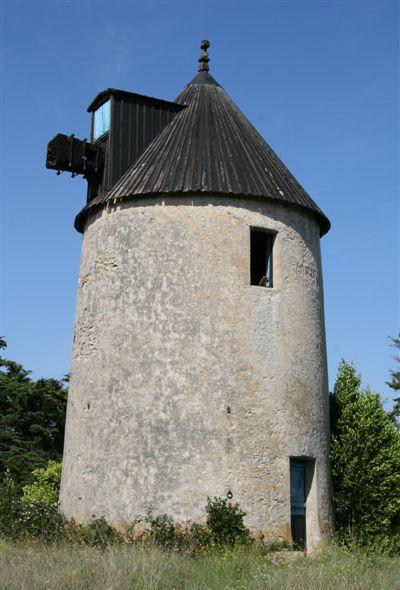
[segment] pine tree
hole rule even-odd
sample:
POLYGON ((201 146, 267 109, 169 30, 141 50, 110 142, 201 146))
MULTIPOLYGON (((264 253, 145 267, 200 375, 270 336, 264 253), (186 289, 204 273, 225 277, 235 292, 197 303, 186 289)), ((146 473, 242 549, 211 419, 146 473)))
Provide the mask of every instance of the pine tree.
MULTIPOLYGON (((400 391, 400 370, 391 371, 391 381, 386 383, 395 391, 400 391)), ((394 398, 394 406, 392 411, 391 416, 395 419, 400 416, 400 397, 396 397, 398 398, 394 398)), ((393 346, 400 350, 400 331, 398 337, 392 339, 393 346)), ((396 356, 395 359, 400 364, 400 356, 396 356)))
POLYGON ((344 540, 351 537, 365 543, 375 539, 390 538, 399 533, 400 519, 400 432, 385 411, 379 395, 370 391, 361 391, 361 380, 353 365, 342 361, 339 367, 337 379, 332 397, 332 447, 331 454, 336 516, 336 526, 339 536, 344 540))

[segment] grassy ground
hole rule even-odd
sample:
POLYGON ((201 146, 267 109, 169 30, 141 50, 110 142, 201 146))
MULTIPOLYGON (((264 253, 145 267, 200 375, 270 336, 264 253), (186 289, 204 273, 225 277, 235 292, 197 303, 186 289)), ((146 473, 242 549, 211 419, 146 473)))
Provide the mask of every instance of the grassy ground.
POLYGON ((327 548, 314 558, 290 553, 276 552, 265 557, 253 549, 237 549, 218 554, 193 558, 188 555, 149 547, 114 546, 104 550, 75 545, 52 545, 0 543, 0 590, 211 590, 339 590, 343 589, 360 590, 400 590, 400 559, 357 552, 350 553, 336 547, 327 548))

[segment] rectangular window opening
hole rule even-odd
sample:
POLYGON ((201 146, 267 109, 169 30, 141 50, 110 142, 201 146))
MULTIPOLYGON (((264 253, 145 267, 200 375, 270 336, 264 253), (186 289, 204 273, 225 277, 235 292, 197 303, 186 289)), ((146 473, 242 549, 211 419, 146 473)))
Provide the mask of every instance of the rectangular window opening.
POLYGON ((250 228, 250 251, 251 273, 251 285, 265 287, 269 288, 273 287, 273 258, 272 254, 273 250, 274 234, 262 230, 250 228))
POLYGON ((105 133, 110 130, 110 99, 102 105, 94 112, 93 135, 93 140, 95 140, 105 133))

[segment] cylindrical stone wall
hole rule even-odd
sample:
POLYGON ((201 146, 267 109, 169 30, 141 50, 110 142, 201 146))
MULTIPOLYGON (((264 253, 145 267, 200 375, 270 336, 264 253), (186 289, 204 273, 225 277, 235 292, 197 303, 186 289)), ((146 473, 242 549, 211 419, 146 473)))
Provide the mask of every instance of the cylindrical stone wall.
POLYGON ((81 262, 61 492, 61 512, 68 518, 84 519, 103 516, 112 523, 129 521, 151 508, 154 514, 167 513, 177 521, 203 521, 207 496, 226 497, 229 490, 247 514, 246 523, 252 530, 290 538, 290 457, 302 457, 316 461, 307 504, 307 541, 310 548, 330 532, 331 508, 328 455, 329 449, 328 397, 319 229, 317 219, 308 211, 267 200, 198 197, 146 197, 121 203, 92 215, 85 228, 81 262), (250 227, 276 231, 273 254, 274 288, 250 286, 250 227))

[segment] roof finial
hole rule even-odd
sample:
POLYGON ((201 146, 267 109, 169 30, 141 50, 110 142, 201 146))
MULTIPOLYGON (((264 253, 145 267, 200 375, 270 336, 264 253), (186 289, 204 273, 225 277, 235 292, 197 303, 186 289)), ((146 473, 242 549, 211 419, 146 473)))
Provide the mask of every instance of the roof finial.
POLYGON ((208 72, 209 71, 209 67, 208 63, 209 61, 209 57, 207 51, 207 50, 210 46, 210 42, 207 40, 202 40, 200 46, 202 51, 199 60, 198 60, 200 64, 199 67, 199 71, 204 71, 208 72))

